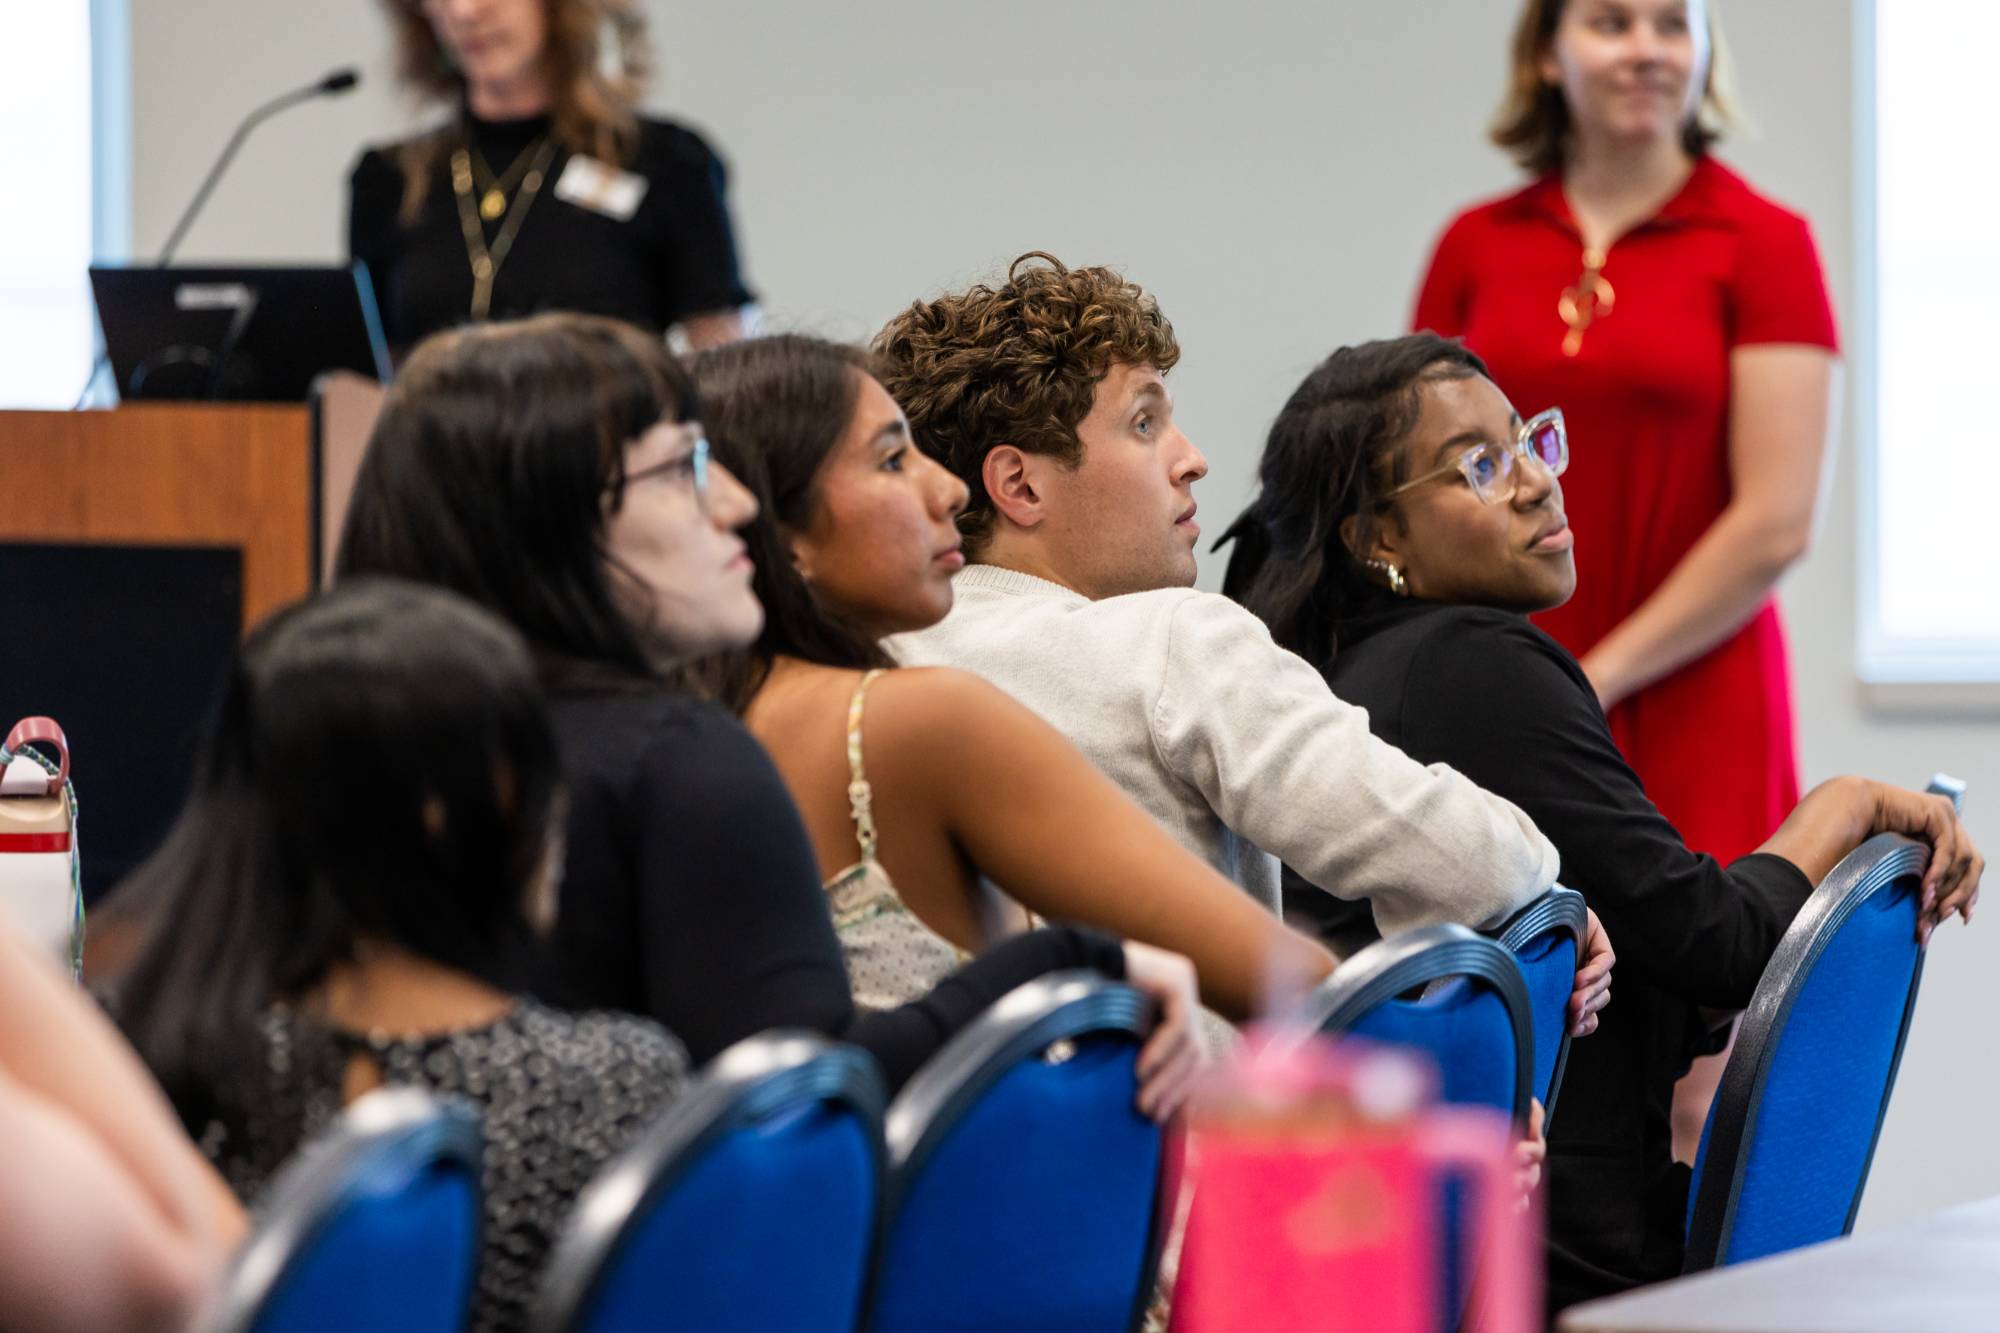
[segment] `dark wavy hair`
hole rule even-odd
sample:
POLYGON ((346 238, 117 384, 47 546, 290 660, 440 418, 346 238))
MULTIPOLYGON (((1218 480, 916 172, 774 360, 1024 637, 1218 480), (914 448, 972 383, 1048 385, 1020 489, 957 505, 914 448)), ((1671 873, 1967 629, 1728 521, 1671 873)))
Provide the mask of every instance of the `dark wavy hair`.
MULTIPOLYGON (((555 139, 572 154, 590 154, 608 162, 629 165, 638 137, 638 104, 652 65, 643 12, 637 0, 543 0, 548 35, 541 62, 553 99, 551 114, 555 139), (605 60, 603 40, 608 33, 615 42, 615 60, 605 60)), ((460 115, 466 92, 464 77, 451 63, 423 9, 422 0, 382 0, 394 28, 396 74, 401 83, 422 102, 449 105, 460 115)), ((418 219, 437 163, 461 141, 464 131, 456 113, 446 127, 400 144, 395 154, 405 182, 400 218, 408 226, 418 219)))
POLYGON ((456 329, 427 339, 411 354, 388 393, 356 480, 335 565, 337 578, 383 574, 447 587, 498 614, 526 637, 553 684, 659 682, 661 668, 647 650, 652 631, 628 610, 637 599, 618 597, 617 580, 626 577, 605 550, 606 496, 614 510, 623 499, 625 446, 659 422, 694 419, 693 382, 657 339, 614 320, 572 313, 456 329))
POLYGON ((1150 296, 1109 267, 1072 268, 1039 250, 1016 258, 999 288, 980 284, 962 293, 914 303, 890 321, 873 342, 878 378, 903 408, 918 446, 953 472, 969 488, 968 504, 958 522, 968 557, 976 556, 991 534, 996 511, 982 481, 984 460, 992 448, 1005 444, 1075 465, 1082 454, 1076 428, 1090 411, 1097 385, 1119 364, 1151 365, 1165 375, 1181 354, 1171 326, 1150 296))
POLYGON ((1277 642, 1324 670, 1334 658, 1341 615, 1369 584, 1364 568, 1342 539, 1342 522, 1357 515, 1373 522, 1385 516, 1381 495, 1405 479, 1396 448, 1419 419, 1423 383, 1489 374, 1483 361, 1459 342, 1423 333, 1341 348, 1316 367, 1295 390, 1272 425, 1259 466, 1259 491, 1249 506, 1217 540, 1212 550, 1233 542, 1222 591, 1264 620, 1277 642))
POLYGON ((703 423, 714 457, 749 487, 759 500, 759 513, 742 534, 755 565, 753 590, 766 611, 763 629, 753 647, 709 661, 694 675, 701 686, 740 713, 761 686, 774 657, 783 654, 825 666, 864 669, 894 665, 872 636, 823 603, 794 565, 785 534, 808 528, 820 502, 819 476, 854 411, 864 375, 874 373, 870 356, 858 348, 800 334, 777 334, 703 351, 690 360, 690 371, 703 408, 703 423))
POLYGON ((354 582, 275 614, 246 639, 230 672, 218 713, 205 732, 187 802, 161 847, 120 885, 107 913, 137 926, 142 942, 111 996, 122 1027, 196 1133, 254 1054, 258 1016, 269 1004, 307 994, 370 937, 447 966, 486 976, 524 935, 523 898, 545 855, 558 784, 555 744, 529 658, 518 636, 493 617, 445 591, 386 580, 354 582))

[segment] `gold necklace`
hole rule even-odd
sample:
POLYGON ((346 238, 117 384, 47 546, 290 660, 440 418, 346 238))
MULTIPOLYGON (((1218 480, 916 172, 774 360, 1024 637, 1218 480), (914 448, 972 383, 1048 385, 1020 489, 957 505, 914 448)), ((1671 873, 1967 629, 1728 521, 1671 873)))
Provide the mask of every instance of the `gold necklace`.
POLYGON ((463 146, 453 152, 450 161, 452 180, 474 284, 469 316, 476 322, 486 319, 490 311, 493 283, 543 182, 557 148, 552 140, 543 143, 522 179, 521 186, 490 249, 485 241, 479 206, 475 204, 471 152, 463 146))
POLYGON ((523 175, 547 136, 539 135, 524 147, 502 175, 496 178, 477 147, 471 147, 471 160, 474 182, 480 192, 479 209, 481 217, 488 222, 498 220, 506 210, 508 193, 514 189, 518 177, 523 175))
POLYGON ((1601 274, 1608 257, 1603 250, 1586 246, 1583 253, 1583 272, 1576 284, 1564 290, 1558 300, 1558 313, 1567 327, 1562 346, 1564 356, 1573 358, 1580 354, 1584 334, 1595 318, 1612 314, 1615 302, 1615 290, 1601 274))

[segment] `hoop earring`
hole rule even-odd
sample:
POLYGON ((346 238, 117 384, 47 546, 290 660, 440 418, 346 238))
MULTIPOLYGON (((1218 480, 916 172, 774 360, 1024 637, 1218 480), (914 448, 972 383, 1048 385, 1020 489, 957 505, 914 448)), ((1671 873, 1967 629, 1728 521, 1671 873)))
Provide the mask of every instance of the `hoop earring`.
POLYGON ((1382 572, 1392 593, 1400 597, 1409 596, 1407 580, 1398 566, 1390 562, 1377 559, 1371 559, 1364 562, 1366 567, 1382 572))

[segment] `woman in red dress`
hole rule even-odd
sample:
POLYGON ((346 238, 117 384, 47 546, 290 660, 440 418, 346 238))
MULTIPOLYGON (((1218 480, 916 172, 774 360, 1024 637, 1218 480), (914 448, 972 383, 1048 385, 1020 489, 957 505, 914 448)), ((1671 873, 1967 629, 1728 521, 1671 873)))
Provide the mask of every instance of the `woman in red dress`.
MULTIPOLYGON (((1572 601, 1536 620, 1582 661, 1618 742, 1655 803, 1694 848, 1728 861, 1759 846, 1798 799, 1789 671, 1773 585, 1807 548, 1832 421, 1838 343, 1815 244, 1805 220, 1762 196, 1709 154, 1725 110, 1715 90, 1713 22, 1702 0, 1528 0, 1515 32, 1511 88, 1492 137, 1537 177, 1523 190, 1461 213, 1444 232, 1422 286, 1413 327, 1465 338, 1513 402, 1561 405, 1577 448, 1564 488, 1579 541, 1579 582, 1572 601)), ((1699 1110, 1679 1130, 1699 1130, 1699 1110)))
POLYGON ((1565 485, 1571 518, 1588 543, 1575 598, 1539 622, 1580 659, 1648 793, 1697 847, 1727 861, 1758 846, 1797 800, 1788 667, 1772 587, 1807 545, 1829 434, 1837 341, 1816 250, 1806 221, 1758 194, 1706 151, 1714 140, 1710 26, 1700 0, 1530 0, 1516 36, 1515 87, 1494 138, 1540 175, 1524 190, 1460 214, 1441 239, 1417 304, 1415 326, 1465 338, 1514 401, 1561 405, 1577 448, 1565 485))

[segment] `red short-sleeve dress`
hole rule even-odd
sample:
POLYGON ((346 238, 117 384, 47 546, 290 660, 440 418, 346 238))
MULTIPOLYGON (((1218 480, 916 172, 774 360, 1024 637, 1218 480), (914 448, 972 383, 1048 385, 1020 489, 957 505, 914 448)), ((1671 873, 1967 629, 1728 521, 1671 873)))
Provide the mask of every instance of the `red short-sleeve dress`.
MULTIPOLYGON (((1576 534, 1577 592, 1567 604, 1535 619, 1579 658, 1645 601, 1722 512, 1731 495, 1727 447, 1731 350, 1752 343, 1806 344, 1837 351, 1837 336, 1816 247, 1806 220, 1754 192, 1737 174, 1705 155, 1675 198, 1609 249, 1600 272, 1614 299, 1575 337, 1558 304, 1583 275, 1583 243, 1557 175, 1459 215, 1440 240, 1418 301, 1413 327, 1465 338, 1524 417, 1558 405, 1568 421, 1573 459, 1563 482, 1568 516, 1576 534)), ((1796 802, 1798 789, 1787 651, 1775 601, 1767 601, 1730 640, 1611 709, 1610 728, 1653 799, 1694 848, 1728 860, 1760 845, 1796 802)))

